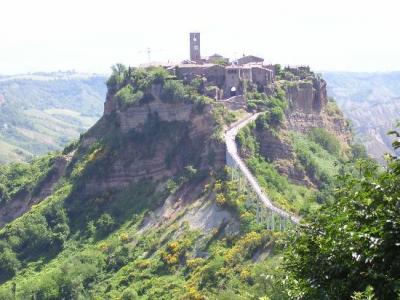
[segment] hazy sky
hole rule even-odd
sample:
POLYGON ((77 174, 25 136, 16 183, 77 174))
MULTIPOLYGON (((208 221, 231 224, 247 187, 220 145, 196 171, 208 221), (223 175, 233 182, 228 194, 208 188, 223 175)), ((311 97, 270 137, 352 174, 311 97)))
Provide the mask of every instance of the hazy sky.
POLYGON ((166 60, 179 61, 189 57, 188 32, 201 31, 202 55, 209 55, 216 52, 233 58, 249 53, 264 57, 268 61, 284 64, 308 64, 318 70, 375 71, 400 70, 400 0, 394 0, 258 0, 235 1, 231 0, 157 0, 130 1, 118 0, 0 0, 0 74, 77 69, 77 71, 107 73, 111 65, 118 62, 134 65, 147 61, 146 47, 152 48, 151 60, 166 60))

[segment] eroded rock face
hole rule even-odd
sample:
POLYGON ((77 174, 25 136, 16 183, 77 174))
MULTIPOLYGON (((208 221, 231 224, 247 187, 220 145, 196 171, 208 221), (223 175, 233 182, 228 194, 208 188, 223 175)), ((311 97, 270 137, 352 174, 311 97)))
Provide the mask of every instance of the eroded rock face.
POLYGON ((293 159, 293 149, 290 143, 287 139, 281 139, 273 134, 271 131, 263 130, 256 130, 256 137, 260 144, 260 151, 263 156, 271 160, 284 159, 293 159))
POLYGON ((338 115, 332 116, 326 113, 327 104, 328 102, 326 81, 318 77, 314 77, 307 81, 303 81, 297 84, 287 87, 286 92, 289 103, 289 108, 286 114, 288 129, 298 132, 307 133, 313 128, 324 128, 336 136, 344 145, 348 145, 351 140, 351 136, 348 125, 343 116, 344 115, 338 115))
POLYGON ((255 130, 257 140, 259 143, 260 148, 260 152, 268 161, 272 162, 277 169, 279 173, 286 176, 293 182, 298 184, 302 184, 308 186, 313 186, 313 185, 306 175, 304 170, 298 168, 295 163, 296 159, 293 147, 289 136, 287 132, 284 128, 280 133, 279 137, 275 135, 272 131, 266 130, 258 131, 260 130, 255 130))
POLYGON ((351 135, 349 127, 346 121, 343 117, 337 116, 330 116, 323 111, 320 113, 306 113, 295 111, 288 114, 287 117, 287 123, 289 129, 297 132, 306 133, 310 132, 312 128, 323 128, 337 137, 342 144, 346 146, 350 145, 351 139, 351 135))
POLYGON ((328 100, 327 97, 326 83, 323 79, 315 78, 311 81, 307 81, 301 82, 292 86, 287 86, 287 96, 289 100, 292 110, 300 111, 306 113, 310 113, 321 112, 326 105, 328 100))
POLYGON ((304 170, 296 165, 297 158, 288 132, 299 132, 305 134, 309 133, 314 128, 323 128, 338 138, 344 148, 349 147, 352 137, 348 124, 341 113, 330 113, 327 108, 328 102, 326 88, 326 81, 317 77, 309 78, 305 81, 301 81, 286 88, 286 95, 289 102, 289 108, 285 111, 286 119, 279 129, 279 134, 269 130, 255 131, 260 147, 260 152, 268 161, 272 162, 280 173, 290 178, 293 182, 310 186, 315 186, 305 173, 304 170))
MULTIPOLYGON (((161 101, 159 97, 160 91, 154 88, 152 94, 155 100, 139 105, 134 105, 125 109, 120 108, 111 99, 107 99, 105 114, 99 124, 110 117, 117 126, 114 130, 117 140, 123 140, 124 147, 116 149, 105 164, 108 169, 99 176, 88 181, 85 186, 85 191, 90 194, 97 193, 107 190, 121 188, 144 179, 159 180, 170 178, 183 170, 186 166, 191 165, 199 171, 223 167, 225 160, 225 148, 223 143, 211 138, 215 125, 211 106, 205 106, 201 112, 195 104, 187 103, 174 103, 167 101, 161 101)), ((81 144, 88 148, 103 137, 108 129, 97 130, 97 136, 90 133, 83 138, 81 144)))
POLYGON ((134 106, 129 108, 125 111, 117 111, 118 117, 120 121, 121 130, 125 133, 132 129, 137 128, 145 123, 147 119, 149 114, 156 113, 162 121, 190 121, 193 116, 192 112, 193 108, 193 104, 171 103, 167 104, 158 99, 141 106, 134 106))

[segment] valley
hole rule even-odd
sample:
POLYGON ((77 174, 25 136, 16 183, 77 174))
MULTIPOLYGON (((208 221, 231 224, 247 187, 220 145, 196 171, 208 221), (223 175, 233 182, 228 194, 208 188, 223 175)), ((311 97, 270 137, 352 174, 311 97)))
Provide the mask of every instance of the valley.
POLYGON ((384 73, 362 73, 340 72, 324 72, 324 77, 329 81, 328 90, 331 96, 335 99, 347 118, 351 120, 356 136, 366 148, 369 154, 378 161, 383 162, 383 155, 386 153, 394 153, 391 145, 394 139, 386 134, 396 128, 397 121, 400 120, 400 72, 384 73))
POLYGON ((50 151, 60 150, 95 123, 101 115, 103 99, 105 95, 104 76, 85 74, 80 74, 72 72, 55 72, 13 76, 2 76, 0 80, 0 163, 28 161, 35 157, 45 154, 50 151))

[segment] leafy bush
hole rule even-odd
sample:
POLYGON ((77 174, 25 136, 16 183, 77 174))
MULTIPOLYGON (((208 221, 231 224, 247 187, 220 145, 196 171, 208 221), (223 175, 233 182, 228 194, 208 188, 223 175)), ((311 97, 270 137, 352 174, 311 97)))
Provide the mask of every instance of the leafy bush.
POLYGON ((184 85, 182 82, 175 80, 171 80, 169 81, 168 81, 164 84, 162 93, 161 98, 163 101, 174 102, 184 101, 187 100, 186 90, 184 85))
POLYGON ((261 113, 263 114, 259 115, 255 122, 256 126, 256 129, 259 131, 261 131, 267 128, 270 121, 270 115, 267 113, 261 113))
POLYGON ((103 214, 102 214, 96 223, 97 232, 102 236, 104 236, 111 232, 115 227, 115 222, 111 215, 107 213, 103 214))
POLYGON ((123 291, 121 299, 124 300, 135 300, 139 299, 139 298, 138 294, 136 290, 132 288, 128 288, 123 291))
POLYGON ((143 91, 139 91, 135 92, 133 88, 130 84, 128 84, 117 92, 115 97, 119 104, 122 109, 125 109, 130 106, 137 104, 143 99, 144 95, 143 91))
MULTIPOLYGON (((238 143, 240 150, 241 156, 246 158, 257 154, 259 150, 259 145, 252 131, 253 131, 254 125, 250 124, 251 125, 247 126, 240 130, 236 136, 236 142, 238 143)), ((266 114, 262 114, 262 115, 258 117, 255 123, 257 129, 261 128, 263 129, 265 125, 264 121, 266 117, 266 114)))
POLYGON ((256 128, 259 132, 260 131, 267 129, 272 129, 276 133, 275 129, 279 127, 282 123, 284 119, 284 113, 282 109, 280 107, 276 106, 277 107, 273 107, 270 111, 267 111, 258 116, 258 117, 255 122, 256 124, 256 128))
MULTIPOLYGON (((299 161, 303 166, 306 171, 307 175, 318 185, 325 184, 330 184, 334 178, 334 176, 338 174, 338 164, 340 157, 336 154, 331 153, 326 150, 319 144, 310 139, 310 137, 297 133, 293 133, 292 137, 294 144, 294 149, 297 157, 299 161)), ((327 144, 334 148, 335 143, 333 145, 327 144)))
POLYGON ((277 127, 281 124, 284 118, 284 113, 282 109, 283 108, 276 106, 278 107, 273 107, 270 112, 270 117, 269 115, 270 121, 270 125, 277 127))
POLYGON ((284 112, 287 108, 287 104, 286 95, 283 89, 276 87, 275 92, 275 96, 268 96, 264 93, 258 92, 246 92, 247 103, 247 107, 250 111, 256 109, 262 111, 268 111, 274 115, 274 123, 278 124, 280 119, 283 120, 284 112))
POLYGON ((300 227, 292 235, 285 256, 284 267, 288 275, 288 287, 294 298, 300 297, 306 299, 368 299, 374 295, 374 290, 377 299, 396 299, 400 291, 400 248, 399 244, 400 228, 400 208, 398 204, 400 195, 400 159, 393 159, 387 170, 379 172, 376 167, 370 168, 368 163, 366 168, 362 170, 362 176, 354 176, 350 172, 339 177, 339 187, 335 194, 335 202, 324 204, 318 213, 307 219, 307 226, 300 227))
POLYGON ((20 267, 21 266, 20 262, 17 258, 17 257, 16 253, 12 250, 9 244, 4 241, 0 241, 0 282, 1 282, 14 276, 16 272, 20 267))
POLYGON ((335 136, 328 132, 323 128, 314 128, 310 131, 309 135, 310 139, 321 146, 330 153, 334 155, 339 155, 340 153, 341 148, 340 143, 335 136))
POLYGON ((222 141, 223 139, 223 129, 225 125, 229 125, 235 121, 237 120, 237 115, 233 112, 225 108, 223 104, 217 103, 213 105, 213 111, 212 111, 215 124, 212 136, 212 138, 214 138, 222 141))
POLYGON ((117 64, 113 66, 112 67, 112 74, 109 78, 106 83, 109 90, 109 91, 113 92, 119 89, 122 84, 123 84, 124 80, 124 76, 127 69, 123 64, 117 64))
POLYGON ((358 159, 367 159, 368 157, 367 151, 364 145, 355 143, 357 144, 355 144, 351 145, 351 152, 353 161, 355 161, 358 159))

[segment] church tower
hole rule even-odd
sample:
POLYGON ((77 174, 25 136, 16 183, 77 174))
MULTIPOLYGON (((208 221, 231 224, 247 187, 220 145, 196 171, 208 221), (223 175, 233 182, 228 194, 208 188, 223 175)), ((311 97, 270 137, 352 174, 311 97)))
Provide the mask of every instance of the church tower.
POLYGON ((190 60, 192 61, 199 62, 201 61, 200 46, 200 33, 198 32, 193 32, 195 33, 190 33, 190 60))

